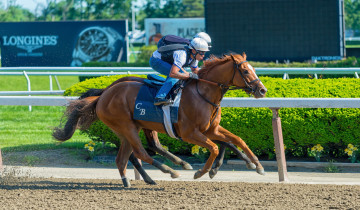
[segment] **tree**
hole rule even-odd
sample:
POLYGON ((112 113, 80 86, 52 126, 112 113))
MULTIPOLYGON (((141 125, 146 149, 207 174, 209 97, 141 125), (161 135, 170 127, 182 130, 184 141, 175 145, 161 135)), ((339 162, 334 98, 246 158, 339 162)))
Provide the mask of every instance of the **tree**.
POLYGON ((148 0, 144 6, 141 9, 138 15, 137 16, 137 21, 142 29, 144 28, 144 19, 147 18, 177 18, 181 17, 180 15, 180 11, 184 10, 181 0, 169 0, 164 3, 160 0, 148 0))
POLYGON ((108 20, 119 19, 125 19, 129 17, 130 12, 131 0, 106 0, 108 1, 100 0, 63 0, 58 2, 54 0, 47 0, 47 6, 43 8, 41 16, 37 18, 40 20, 54 21, 63 20, 99 20, 104 19, 108 20))
POLYGON ((29 11, 25 9, 18 5, 16 5, 16 1, 12 0, 11 0, 7 2, 9 3, 8 8, 4 8, 3 4, 4 3, 0 2, 0 22, 9 22, 28 21, 33 21, 35 20, 35 16, 29 11))
POLYGON ((183 0, 182 2, 184 8, 181 13, 181 17, 204 17, 204 0, 183 0))
POLYGON ((143 27, 143 19, 148 18, 173 18, 196 17, 204 17, 204 0, 168 0, 164 3, 163 1, 159 0, 148 0, 142 9, 142 10, 138 16, 138 20, 141 24, 142 29, 143 27))
POLYGON ((358 33, 360 33, 360 0, 345 0, 345 25, 346 29, 351 29, 359 31, 358 33))

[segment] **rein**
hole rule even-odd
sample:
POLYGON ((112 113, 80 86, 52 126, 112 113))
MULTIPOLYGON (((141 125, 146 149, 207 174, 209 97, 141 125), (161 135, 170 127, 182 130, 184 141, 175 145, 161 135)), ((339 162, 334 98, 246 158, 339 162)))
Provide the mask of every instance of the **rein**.
POLYGON ((227 85, 220 83, 214 82, 207 80, 199 78, 196 82, 196 88, 197 92, 202 98, 204 100, 208 103, 212 105, 216 109, 213 113, 211 117, 212 118, 210 124, 206 130, 202 133, 206 133, 209 129, 214 121, 218 113, 220 107, 220 103, 222 100, 226 92, 229 90, 243 89, 243 90, 251 92, 251 93, 256 91, 257 90, 253 88, 252 84, 256 82, 260 82, 260 79, 258 78, 249 82, 246 81, 245 77, 241 71, 239 66, 248 61, 242 61, 241 63, 237 64, 233 58, 234 64, 234 71, 233 76, 230 82, 231 84, 233 81, 235 76, 236 70, 238 71, 242 78, 246 86, 247 87, 239 87, 232 85, 227 85), (216 104, 212 102, 203 96, 199 91, 198 85, 198 81, 204 82, 209 84, 214 85, 219 87, 221 91, 221 97, 218 103, 219 104, 216 104))

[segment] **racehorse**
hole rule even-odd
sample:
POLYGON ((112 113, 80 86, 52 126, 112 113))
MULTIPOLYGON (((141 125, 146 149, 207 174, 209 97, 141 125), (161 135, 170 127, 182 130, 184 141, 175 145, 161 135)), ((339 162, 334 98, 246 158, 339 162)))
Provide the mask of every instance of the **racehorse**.
MULTIPOLYGON (((205 66, 199 72, 199 81, 192 81, 184 88, 179 109, 179 115, 178 122, 174 125, 176 132, 184 141, 204 147, 210 151, 210 155, 203 168, 195 173, 194 178, 199 178, 209 171, 215 159, 219 153, 217 145, 209 139, 217 140, 234 144, 240 147, 255 165, 258 173, 263 174, 264 170, 257 158, 242 139, 236 136, 219 125, 221 118, 221 113, 219 106, 222 99, 227 90, 236 88, 242 89, 256 98, 260 98, 265 96, 267 90, 257 76, 253 67, 247 63, 245 53, 242 55, 226 55, 221 58, 211 57, 210 61, 205 62, 205 66)), ((133 119, 133 115, 136 97, 140 89, 143 84, 136 82, 122 82, 116 84, 102 92, 100 96, 91 96, 74 102, 68 107, 67 111, 71 119, 75 119, 75 122, 67 122, 70 126, 65 126, 64 130, 60 129, 56 129, 53 136, 59 140, 63 141, 71 137, 77 126, 82 129, 86 129, 97 119, 103 121, 122 141, 117 159, 127 161, 119 161, 119 170, 122 178, 126 180, 125 174, 127 162, 132 151, 133 151, 136 157, 158 168, 165 173, 170 173, 173 178, 180 176, 177 172, 165 165, 160 163, 149 156, 143 147, 138 134, 141 128, 165 133, 164 127, 161 123, 151 122, 133 119)))
MULTIPOLYGON (((163 148, 159 140, 157 132, 153 131, 143 128, 144 133, 148 144, 148 148, 153 151, 165 157, 174 163, 174 164, 182 166, 183 169, 187 170, 191 170, 193 168, 190 164, 163 148)), ((243 152, 239 151, 237 147, 229 143, 216 140, 211 140, 215 143, 220 145, 220 150, 219 154, 216 159, 213 167, 209 173, 210 178, 213 178, 223 163, 224 156, 226 147, 228 148, 236 154, 238 158, 244 160, 248 169, 255 169, 256 167, 243 152)), ((81 95, 78 99, 80 100, 84 99, 85 101, 92 96, 100 96, 103 92, 119 82, 131 82, 129 81, 144 83, 145 78, 133 76, 129 77, 123 77, 115 81, 105 89, 91 89, 81 95)), ((147 174, 137 160, 132 154, 129 159, 133 164, 143 178, 145 182, 151 184, 156 184, 147 174)), ((116 159, 116 163, 120 173, 120 167, 123 161, 128 161, 126 160, 119 160, 119 153, 116 159)), ((75 121, 77 123, 78 119, 69 119, 70 122, 75 121)), ((125 180, 123 185, 130 186, 125 180)), ((75 126, 66 126, 73 130, 75 126)), ((66 140, 64 136, 60 139, 66 140)), ((79 105, 76 109, 80 109, 79 105)), ((68 135, 68 139, 72 136, 68 135)), ((82 107, 86 105, 85 102, 82 107)), ((86 103, 89 104, 90 100, 86 103)))

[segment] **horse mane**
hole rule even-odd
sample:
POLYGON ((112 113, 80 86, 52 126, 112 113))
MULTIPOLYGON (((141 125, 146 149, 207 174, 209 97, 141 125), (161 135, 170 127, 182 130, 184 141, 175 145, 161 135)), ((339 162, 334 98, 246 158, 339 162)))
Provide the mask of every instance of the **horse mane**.
MULTIPOLYGON (((215 66, 223 64, 229 61, 230 60, 232 60, 231 55, 232 54, 225 54, 219 57, 218 57, 214 55, 210 55, 210 58, 204 61, 204 65, 198 73, 199 77, 202 78, 206 75, 207 75, 209 71, 215 67, 215 66)), ((240 57, 242 61, 243 57, 239 54, 233 54, 234 57, 240 57)))

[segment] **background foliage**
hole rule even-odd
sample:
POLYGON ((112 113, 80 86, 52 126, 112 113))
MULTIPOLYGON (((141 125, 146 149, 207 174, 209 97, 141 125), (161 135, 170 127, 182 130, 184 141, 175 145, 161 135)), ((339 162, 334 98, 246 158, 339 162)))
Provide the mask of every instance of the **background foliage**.
MULTIPOLYGON (((360 110, 356 109, 315 109, 305 108, 299 109, 283 108, 279 110, 282 123, 284 142, 287 148, 288 155, 296 157, 306 157, 308 149, 317 144, 321 144, 328 153, 328 157, 345 157, 344 150, 349 143, 356 144, 360 141, 360 129, 357 128, 360 124, 360 110)), ((259 156, 266 156, 270 158, 274 158, 274 141, 272 131, 272 113, 270 109, 264 108, 223 108, 221 125, 235 134, 243 138, 251 149, 259 156)), ((284 80, 280 78, 260 77, 264 84, 268 89, 267 97, 326 98, 356 98, 360 97, 360 80, 351 78, 325 79, 298 79, 284 80)), ((114 81, 122 76, 113 76, 109 77, 102 77, 85 81, 73 86, 65 91, 65 95, 78 95, 90 88, 103 88, 109 85, 114 81)), ((109 141, 119 146, 119 141, 103 123, 97 122, 91 126, 91 128, 85 132, 90 138, 96 141, 109 141)), ((162 144, 166 145, 170 151, 179 154, 190 155, 192 145, 186 143, 181 141, 172 139, 163 134, 159 134, 162 144)), ((249 97, 241 90, 234 90, 227 93, 224 97, 249 97)), ((144 138, 141 134, 144 143, 144 138)))

